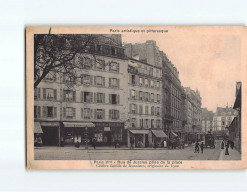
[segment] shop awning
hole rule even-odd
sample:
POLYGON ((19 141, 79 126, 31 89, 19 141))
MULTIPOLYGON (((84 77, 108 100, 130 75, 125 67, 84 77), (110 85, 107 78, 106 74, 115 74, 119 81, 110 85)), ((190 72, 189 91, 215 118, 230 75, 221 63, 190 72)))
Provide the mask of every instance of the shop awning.
POLYGON ((173 136, 178 136, 176 133, 172 132, 171 132, 173 136))
POLYGON ((63 122, 64 126, 67 127, 94 127, 96 126, 92 123, 83 123, 69 122, 63 122))
POLYGON ((152 130, 152 133, 158 138, 165 137, 169 137, 161 130, 152 130))
POLYGON ((129 130, 131 133, 136 134, 149 134, 149 130, 129 130))
POLYGON ((40 123, 41 122, 34 122, 34 133, 43 133, 40 123))

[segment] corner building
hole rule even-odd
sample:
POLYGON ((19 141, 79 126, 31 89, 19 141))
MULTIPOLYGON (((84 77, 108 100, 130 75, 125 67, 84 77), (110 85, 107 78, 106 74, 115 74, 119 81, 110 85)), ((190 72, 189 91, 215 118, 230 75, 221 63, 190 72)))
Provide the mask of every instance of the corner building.
POLYGON ((65 75, 59 74, 51 71, 35 90, 34 114, 35 122, 35 127, 39 126, 42 132, 41 134, 44 145, 69 145, 78 142, 83 145, 88 139, 89 145, 93 137, 96 137, 98 145, 113 145, 117 139, 123 145, 127 145, 127 133, 123 125, 127 119, 127 95, 126 91, 127 87, 127 72, 128 62, 124 56, 124 52, 122 48, 121 38, 117 35, 114 45, 103 41, 100 44, 90 45, 90 48, 93 53, 83 53, 75 57, 75 61, 79 59, 83 62, 80 71, 80 78, 73 80, 65 75), (75 87, 68 87, 70 83, 77 83, 75 87))

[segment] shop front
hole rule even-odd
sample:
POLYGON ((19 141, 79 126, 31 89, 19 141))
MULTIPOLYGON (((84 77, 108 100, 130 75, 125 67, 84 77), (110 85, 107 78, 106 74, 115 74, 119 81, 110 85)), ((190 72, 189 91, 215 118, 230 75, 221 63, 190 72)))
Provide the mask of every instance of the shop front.
POLYGON ((40 122, 40 124, 42 128, 43 133, 41 135, 42 141, 42 145, 45 146, 59 146, 59 141, 60 133, 59 122, 40 122))
POLYGON ((167 147, 168 136, 165 134, 163 130, 151 130, 152 134, 152 145, 155 147, 167 147))
POLYGON ((152 142, 152 139, 150 135, 150 130, 129 130, 129 141, 128 146, 132 145, 131 144, 132 141, 133 143, 133 147, 140 148, 149 147, 152 142))
POLYGON ((43 142, 42 141, 42 137, 41 137, 43 133, 40 123, 41 122, 34 122, 34 146, 42 146, 43 142))

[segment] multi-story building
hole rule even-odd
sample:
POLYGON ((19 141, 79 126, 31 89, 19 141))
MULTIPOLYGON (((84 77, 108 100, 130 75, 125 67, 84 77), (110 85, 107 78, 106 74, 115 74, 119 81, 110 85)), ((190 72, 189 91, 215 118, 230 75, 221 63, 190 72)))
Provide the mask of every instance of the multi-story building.
POLYGON ((237 116, 238 112, 231 107, 226 106, 225 108, 221 107, 217 107, 216 113, 214 114, 213 121, 213 131, 223 131, 227 130, 226 127, 228 127, 231 123, 235 116, 237 116))
POLYGON ((88 140, 90 141, 94 136, 97 140, 98 144, 109 145, 113 144, 117 140, 125 145, 127 142, 127 133, 123 125, 127 119, 127 114, 128 110, 126 106, 127 102, 127 75, 128 60, 125 57, 121 40, 121 35, 111 35, 102 40, 90 45, 89 53, 85 53, 79 54, 75 57, 75 61, 81 62, 80 73, 81 74, 79 78, 74 79, 65 74, 59 74, 55 72, 50 72, 42 82, 38 86, 35 90, 35 102, 34 110, 35 126, 42 130, 42 139, 44 145, 51 145, 72 144, 77 142, 84 143, 88 140), (114 41, 110 41, 113 37, 114 41))
POLYGON ((186 101, 187 119, 187 123, 185 128, 189 135, 188 138, 189 141, 194 141, 201 138, 201 132, 202 128, 201 123, 201 98, 200 94, 198 90, 195 91, 191 89, 188 87, 184 87, 185 92, 186 96, 186 101))
POLYGON ((206 133, 211 132, 212 132, 213 128, 213 121, 214 113, 212 111, 208 111, 207 108, 202 108, 202 132, 206 133))
POLYGON ((135 147, 150 147, 156 142, 161 143, 166 136, 162 129, 162 98, 161 94, 162 84, 162 68, 132 59, 129 60, 128 69, 129 80, 128 83, 128 105, 129 109, 128 113, 129 121, 129 139, 128 144, 131 137, 134 139, 135 147))

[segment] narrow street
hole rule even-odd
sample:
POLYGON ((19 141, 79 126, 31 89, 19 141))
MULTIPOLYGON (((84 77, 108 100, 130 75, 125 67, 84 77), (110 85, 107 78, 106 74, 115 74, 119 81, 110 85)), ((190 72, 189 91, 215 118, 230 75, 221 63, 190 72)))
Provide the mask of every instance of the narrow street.
POLYGON ((216 148, 214 149, 205 148, 203 153, 194 153, 194 146, 190 146, 185 148, 181 150, 177 149, 175 150, 159 149, 136 149, 132 150, 125 148, 118 149, 112 148, 99 148, 95 150, 93 148, 89 148, 89 151, 82 147, 78 148, 72 147, 47 147, 35 148, 35 160, 240 160, 240 153, 239 155, 234 151, 230 149, 229 150, 230 155, 225 159, 224 150, 220 150, 220 141, 216 141, 216 148))

